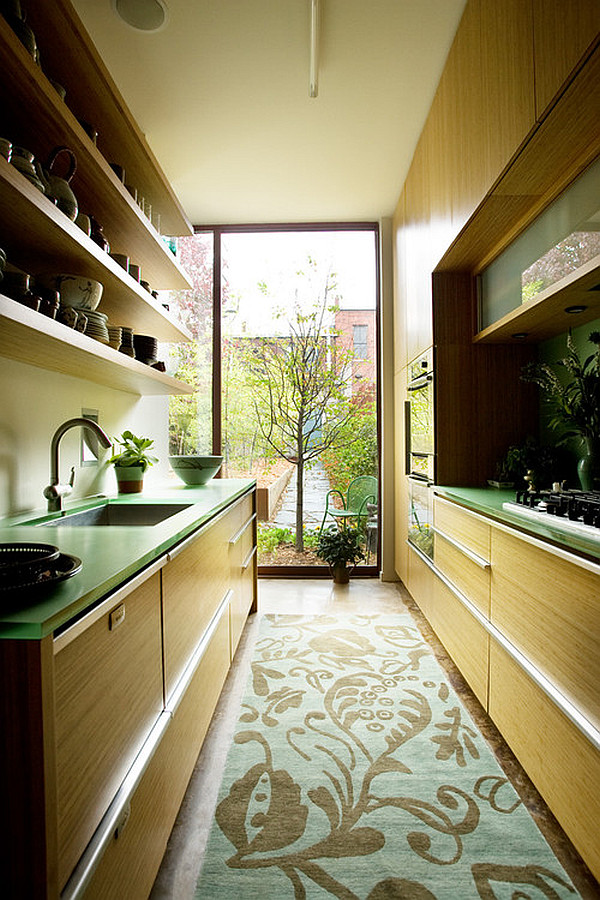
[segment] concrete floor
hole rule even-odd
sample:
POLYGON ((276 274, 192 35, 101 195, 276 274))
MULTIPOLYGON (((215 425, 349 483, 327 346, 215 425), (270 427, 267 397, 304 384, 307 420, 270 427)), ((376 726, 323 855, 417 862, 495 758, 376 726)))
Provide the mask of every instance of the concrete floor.
MULTIPOLYGON (((408 594, 400 584, 380 582, 377 578, 351 580, 349 585, 335 585, 327 579, 291 579, 267 578, 259 580, 259 613, 319 615, 324 613, 344 614, 369 611, 388 613, 408 608, 439 661, 447 672, 449 680, 463 701, 560 861, 585 900, 599 900, 600 889, 489 719, 449 658, 408 594)), ((194 897, 195 886, 211 824, 223 771, 245 687, 258 627, 258 616, 251 616, 245 630, 170 838, 168 846, 151 894, 151 900, 187 900, 194 897)))

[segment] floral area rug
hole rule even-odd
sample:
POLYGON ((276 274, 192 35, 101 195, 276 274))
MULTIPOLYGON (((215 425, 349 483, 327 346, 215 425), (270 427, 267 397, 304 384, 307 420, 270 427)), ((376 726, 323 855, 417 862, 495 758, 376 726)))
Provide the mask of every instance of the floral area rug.
POLYGON ((434 900, 571 898, 579 896, 497 762, 408 613, 396 615, 337 617, 266 616, 262 619, 246 694, 230 750, 195 900, 222 898, 342 898, 348 900, 434 900))

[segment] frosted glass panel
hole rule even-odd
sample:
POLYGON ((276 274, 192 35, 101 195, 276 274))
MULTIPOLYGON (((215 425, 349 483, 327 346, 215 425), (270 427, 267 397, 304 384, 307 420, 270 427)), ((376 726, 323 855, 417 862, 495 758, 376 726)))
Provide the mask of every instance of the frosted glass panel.
POLYGON ((591 259, 600 255, 600 160, 595 163, 569 188, 491 265, 483 272, 480 311, 480 329, 487 327, 580 267, 591 259))

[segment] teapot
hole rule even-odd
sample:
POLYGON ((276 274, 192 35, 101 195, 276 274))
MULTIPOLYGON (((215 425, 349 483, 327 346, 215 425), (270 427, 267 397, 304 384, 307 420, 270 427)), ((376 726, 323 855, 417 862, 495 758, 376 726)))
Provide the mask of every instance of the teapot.
POLYGON ((36 168, 39 178, 43 182, 46 195, 56 203, 57 207, 74 222, 78 213, 78 203, 69 183, 76 170, 76 161, 74 153, 68 147, 60 146, 52 151, 45 168, 36 161, 36 168), (65 179, 53 173, 53 167, 59 155, 66 153, 70 158, 69 168, 65 179))

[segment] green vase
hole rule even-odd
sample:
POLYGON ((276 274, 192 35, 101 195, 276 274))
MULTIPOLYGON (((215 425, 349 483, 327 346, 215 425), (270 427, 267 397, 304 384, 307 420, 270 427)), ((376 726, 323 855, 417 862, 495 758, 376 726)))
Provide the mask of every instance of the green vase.
POLYGON ((599 474, 600 452, 599 453, 600 442, 592 438, 584 438, 584 450, 578 462, 577 469, 582 491, 592 491, 599 474))

